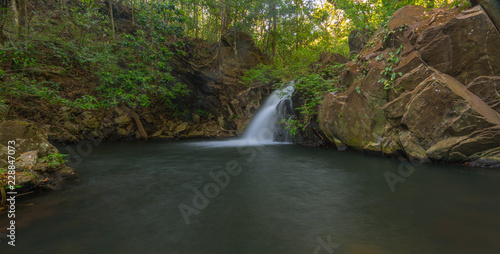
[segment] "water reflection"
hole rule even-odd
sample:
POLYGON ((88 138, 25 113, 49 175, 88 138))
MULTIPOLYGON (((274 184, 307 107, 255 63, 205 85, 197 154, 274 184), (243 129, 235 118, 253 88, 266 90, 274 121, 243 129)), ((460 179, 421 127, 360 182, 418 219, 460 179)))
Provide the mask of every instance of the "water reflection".
MULTIPOLYGON (((24 198, 18 203, 34 203, 33 207, 18 207, 19 245, 15 249, 20 253, 210 253, 327 253, 332 250, 336 253, 493 253, 500 248, 498 241, 500 234, 499 172, 490 170, 473 170, 451 166, 422 165, 391 193, 383 174, 388 170, 396 172, 400 161, 354 153, 301 147, 293 145, 275 145, 255 147, 255 156, 249 161, 249 155, 240 153, 237 146, 221 145, 192 142, 166 143, 131 143, 101 144, 79 167, 81 179, 77 185, 63 190, 24 198), (207 183, 214 182, 209 173, 224 170, 228 161, 236 161, 243 171, 232 178, 216 197, 208 199, 210 204, 191 217, 191 223, 187 226, 178 208, 180 203, 193 204, 193 188, 203 189, 207 183)), ((0 244, 1 251, 9 251, 6 245, 0 244)), ((0 225, 5 228, 6 222, 3 215, 0 225)))

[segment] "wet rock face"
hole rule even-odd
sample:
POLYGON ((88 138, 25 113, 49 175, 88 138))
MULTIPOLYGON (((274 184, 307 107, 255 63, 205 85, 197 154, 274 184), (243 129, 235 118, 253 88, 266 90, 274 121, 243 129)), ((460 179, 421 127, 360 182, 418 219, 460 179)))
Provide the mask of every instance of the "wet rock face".
MULTIPOLYGON (((48 142, 48 138, 46 132, 34 124, 20 121, 5 121, 0 123, 0 169, 5 169, 9 166, 8 159, 9 151, 8 146, 10 141, 14 141, 15 154, 11 155, 16 159, 15 163, 16 169, 16 185, 22 186, 20 192, 41 189, 55 189, 59 188, 65 183, 76 181, 78 176, 75 170, 65 165, 65 163, 57 160, 59 152, 55 147, 48 142)), ((0 173, 0 182, 2 186, 7 186, 7 172, 0 173)))
POLYGON ((254 84, 250 87, 240 82, 240 77, 248 70, 262 63, 268 63, 268 57, 257 48, 249 34, 241 31, 229 31, 222 38, 220 43, 214 44, 201 53, 196 50, 202 44, 194 44, 193 49, 186 57, 174 59, 172 73, 184 83, 192 91, 189 96, 184 102, 188 108, 202 109, 216 116, 221 132, 228 130, 235 130, 234 134, 243 130, 259 107, 264 98, 270 94, 271 88, 270 84, 254 84), (197 55, 201 54, 210 50, 210 55, 201 60, 199 64, 193 64, 197 55))
POLYGON ((407 6, 396 12, 387 27, 392 31, 385 41, 376 35, 371 39, 373 47, 365 47, 361 52, 359 57, 365 65, 366 78, 355 81, 344 93, 326 94, 319 116, 320 121, 319 126, 329 140, 337 144, 344 144, 354 149, 394 156, 403 155, 414 160, 423 161, 466 163, 476 166, 500 166, 500 36, 484 11, 478 7, 466 10, 460 13, 456 10, 440 9, 429 11, 417 6, 407 6), (391 52, 399 61, 387 61, 391 52), (387 67, 392 67, 392 73, 380 73, 387 67), (391 79, 387 87, 381 81, 391 79))

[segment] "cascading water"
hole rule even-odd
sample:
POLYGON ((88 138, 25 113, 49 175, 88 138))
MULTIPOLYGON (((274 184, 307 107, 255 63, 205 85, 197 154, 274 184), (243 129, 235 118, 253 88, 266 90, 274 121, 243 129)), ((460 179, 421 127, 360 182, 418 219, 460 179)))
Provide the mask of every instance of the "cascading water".
POLYGON ((281 90, 278 90, 272 93, 257 113, 252 119, 245 131, 241 141, 251 144, 267 144, 275 141, 286 142, 290 142, 291 138, 288 131, 283 128, 280 123, 281 119, 287 119, 290 117, 292 110, 292 105, 291 96, 294 90, 293 86, 289 86, 281 90))
POLYGON ((274 144, 280 144, 287 143, 292 141, 289 131, 285 129, 281 123, 281 119, 289 119, 293 111, 291 96, 294 90, 293 86, 291 85, 283 89, 273 92, 261 107, 257 113, 250 122, 241 138, 223 141, 214 141, 192 142, 188 144, 204 147, 232 147, 274 144))

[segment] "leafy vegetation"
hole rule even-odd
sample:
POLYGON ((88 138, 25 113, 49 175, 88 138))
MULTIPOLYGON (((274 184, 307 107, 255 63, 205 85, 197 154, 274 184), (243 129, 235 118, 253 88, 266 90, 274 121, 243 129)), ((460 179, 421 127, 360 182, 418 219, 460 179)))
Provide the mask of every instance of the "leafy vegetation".
MULTIPOLYGON (((386 60, 385 58, 386 63, 386 67, 380 72, 381 76, 381 78, 377 81, 380 83, 384 85, 384 89, 387 90, 394 89, 394 81, 399 75, 399 77, 403 75, 401 72, 395 73, 394 71, 394 67, 398 64, 399 60, 398 55, 402 52, 403 48, 402 44, 396 51, 396 53, 390 52, 387 58, 386 60)), ((380 60, 383 60, 383 54, 378 56, 380 60)))
MULTIPOLYGON (((295 80, 296 92, 302 94, 304 101, 298 108, 305 118, 301 123, 303 127, 313 119, 324 94, 341 90, 331 72, 340 70, 343 66, 331 65, 318 69, 310 68, 317 60, 322 52, 338 53, 345 56, 349 54, 348 39, 350 32, 355 29, 372 32, 385 23, 397 9, 409 4, 419 4, 428 8, 444 6, 465 6, 464 0, 297 0, 160 0, 143 1, 129 0, 90 0, 60 1, 54 0, 34 1, 20 1, 19 9, 29 9, 28 13, 12 11, 7 1, 2 1, 0 20, 0 115, 7 113, 14 98, 35 98, 46 105, 63 106, 85 109, 101 109, 121 105, 126 105, 133 108, 160 104, 171 111, 174 116, 186 115, 186 109, 177 104, 177 99, 187 96, 190 92, 187 87, 172 76, 171 62, 173 58, 188 55, 189 47, 183 44, 187 36, 216 43, 227 31, 236 30, 251 34, 255 44, 271 57, 271 65, 261 65, 245 74, 241 81, 249 85, 260 83, 277 83, 276 87, 295 80)), ((396 52, 385 59, 387 66, 383 71, 381 81, 386 89, 392 89, 395 78, 401 73, 394 73, 393 69, 400 53, 396 52)), ((379 36, 389 37, 393 32, 386 29, 379 36)), ((355 91, 362 93, 358 86, 355 91)))
POLYGON ((64 165, 67 161, 65 160, 66 154, 54 153, 52 153, 45 157, 40 158, 40 162, 41 160, 44 164, 45 162, 49 168, 55 169, 62 165, 64 165))
MULTIPOLYGON (((30 23, 29 40, 25 40, 13 34, 3 34, 9 39, 0 48, 0 77, 3 81, 0 87, 0 111, 6 113, 8 98, 25 96, 34 97, 48 104, 86 109, 107 108, 123 104, 133 107, 147 107, 154 101, 159 101, 172 110, 177 110, 174 100, 189 93, 188 89, 171 75, 170 60, 177 54, 183 54, 177 47, 182 46, 181 38, 184 33, 185 18, 180 9, 175 6, 173 2, 137 2, 134 26, 136 30, 131 34, 117 34, 109 27, 110 19, 105 10, 106 6, 97 1, 80 1, 78 6, 62 6, 57 2, 52 3, 53 10, 46 12, 33 12, 30 23), (76 97, 67 84, 45 80, 46 76, 55 75, 65 76, 72 80, 74 75, 87 76, 87 80, 78 81, 76 97), (58 21, 46 16, 57 15, 58 21)), ((15 31, 15 24, 11 24, 6 31, 15 31)))
MULTIPOLYGON (((340 92, 346 87, 338 87, 337 75, 323 75, 335 70, 339 71, 345 66, 336 64, 328 65, 323 69, 309 68, 319 57, 322 52, 336 53, 347 56, 349 51, 347 43, 350 32, 355 29, 367 31, 373 34, 379 27, 383 28, 374 36, 383 41, 388 40, 395 32, 387 29, 387 23, 392 14, 398 9, 409 4, 423 5, 427 8, 440 7, 450 4, 460 4, 464 0, 448 1, 420 0, 368 0, 364 1, 346 0, 331 0, 319 5, 303 5, 299 12, 310 16, 302 21, 306 23, 297 23, 289 22, 289 16, 300 15, 287 13, 285 17, 281 17, 281 26, 283 30, 278 29, 278 33, 282 32, 288 34, 298 26, 302 26, 298 31, 308 32, 312 30, 312 34, 318 35, 312 40, 302 40, 298 45, 286 39, 288 35, 283 34, 278 36, 282 48, 278 48, 280 58, 274 60, 272 66, 260 66, 253 70, 247 72, 243 78, 244 83, 248 84, 278 80, 277 87, 295 80, 295 90, 303 99, 302 105, 295 105, 299 113, 303 116, 302 120, 297 119, 285 120, 284 123, 292 133, 296 133, 297 129, 304 129, 317 115, 317 109, 325 94, 332 92, 340 92)), ((378 81, 383 84, 386 90, 393 89, 393 81, 403 73, 394 73, 394 68, 398 62, 402 48, 398 48, 394 53, 390 53, 384 60, 387 67, 381 72, 382 78, 378 81)), ((361 95, 361 88, 355 87, 357 93, 361 95)), ((364 78, 365 72, 358 78, 364 78)), ((294 13, 292 9, 285 9, 294 13)), ((270 46, 264 47, 269 50, 270 46)))

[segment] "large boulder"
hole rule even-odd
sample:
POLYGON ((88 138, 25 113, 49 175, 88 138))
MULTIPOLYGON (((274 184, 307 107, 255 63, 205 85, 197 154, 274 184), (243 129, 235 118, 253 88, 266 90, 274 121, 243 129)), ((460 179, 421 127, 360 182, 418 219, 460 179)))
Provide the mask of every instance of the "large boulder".
POLYGON ((470 82, 478 76, 493 76, 500 73, 500 66, 499 47, 500 35, 492 24, 486 13, 479 6, 460 13, 444 24, 430 28, 423 32, 418 38, 416 46, 422 60, 440 71, 453 76, 461 82, 466 84, 470 82))
POLYGON ((0 173, 0 185, 7 186, 7 169, 10 164, 8 162, 8 154, 15 158, 15 167, 16 185, 21 186, 17 193, 40 189, 55 189, 60 188, 63 184, 77 180, 78 176, 75 170, 65 165, 59 152, 53 145, 48 142, 48 138, 46 132, 34 124, 20 121, 4 121, 0 123, 0 173), (9 153, 9 150, 15 150, 14 154, 9 153))
POLYGON ((365 68, 366 77, 357 80, 345 91, 326 94, 319 112, 319 126, 328 139, 332 142, 368 152, 377 152, 392 156, 402 155, 414 160, 423 161, 466 163, 476 166, 500 166, 500 36, 484 11, 479 6, 461 12, 456 9, 437 9, 429 11, 417 6, 407 6, 396 12, 388 25, 391 32, 384 36, 385 31, 381 30, 372 37, 372 47, 365 47, 361 52, 360 58, 365 68))

